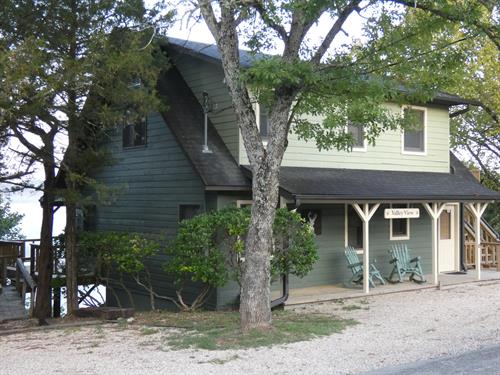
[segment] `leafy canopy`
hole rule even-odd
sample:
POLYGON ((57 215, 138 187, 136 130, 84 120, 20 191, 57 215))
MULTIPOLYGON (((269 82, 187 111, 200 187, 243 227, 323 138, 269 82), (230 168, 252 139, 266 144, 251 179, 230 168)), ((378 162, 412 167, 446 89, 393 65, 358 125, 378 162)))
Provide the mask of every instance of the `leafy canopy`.
POLYGON ((21 233, 20 225, 24 215, 11 211, 10 202, 7 200, 0 194, 0 240, 13 240, 25 238, 21 233))

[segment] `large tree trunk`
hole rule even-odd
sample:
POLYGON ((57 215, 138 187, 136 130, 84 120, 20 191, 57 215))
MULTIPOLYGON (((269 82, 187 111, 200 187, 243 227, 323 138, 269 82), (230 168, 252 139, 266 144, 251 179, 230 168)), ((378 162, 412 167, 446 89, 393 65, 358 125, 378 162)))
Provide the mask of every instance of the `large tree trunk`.
POLYGON ((272 323, 270 303, 271 299, 270 282, 270 256, 272 248, 272 230, 278 198, 278 171, 272 168, 265 162, 264 165, 255 168, 252 185, 253 189, 253 202, 251 214, 251 222, 246 242, 245 260, 242 272, 242 276, 240 304, 241 326, 244 331, 257 328, 266 330, 272 323))
POLYGON ((54 170, 53 163, 44 162, 45 177, 44 186, 44 194, 42 198, 42 207, 43 211, 40 241, 40 253, 37 262, 38 275, 34 314, 39 320, 39 324, 44 324, 46 318, 50 317, 51 313, 51 286, 53 266, 53 244, 52 240, 53 224, 53 215, 54 195, 53 191, 54 179, 54 170))
POLYGON ((76 232, 76 204, 69 202, 71 203, 66 204, 66 216, 65 239, 66 265, 66 276, 67 298, 67 313, 72 314, 78 307, 78 288, 77 255, 76 232))

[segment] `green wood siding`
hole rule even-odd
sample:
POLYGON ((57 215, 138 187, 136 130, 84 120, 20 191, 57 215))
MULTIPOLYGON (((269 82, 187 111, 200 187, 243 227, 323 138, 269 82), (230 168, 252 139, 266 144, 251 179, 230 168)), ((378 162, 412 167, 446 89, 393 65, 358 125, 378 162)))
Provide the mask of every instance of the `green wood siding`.
POLYGON ((110 135, 109 144, 113 160, 112 165, 106 167, 97 175, 97 179, 108 186, 120 189, 116 201, 109 205, 102 205, 97 208, 96 230, 104 230, 138 232, 159 235, 171 236, 176 232, 178 224, 178 204, 199 204, 204 210, 205 204, 204 186, 159 114, 148 117, 147 146, 128 149, 123 149, 122 144, 121 128, 116 130, 110 135))
MULTIPOLYGON (((337 205, 309 206, 304 205, 300 207, 321 210, 322 220, 322 234, 315 237, 318 247, 319 259, 310 273, 302 279, 291 277, 290 282, 290 288, 300 288, 324 285, 341 284, 347 281, 351 276, 344 253, 345 241, 345 207, 342 203, 337 205)), ((412 256, 421 256, 424 274, 432 273, 431 262, 431 221, 423 207, 418 205, 413 207, 420 208, 420 219, 410 219, 410 239, 403 241, 390 241, 389 220, 383 218, 383 210, 389 206, 381 205, 370 222, 370 260, 377 259, 377 267, 384 277, 388 276, 393 267, 388 263, 391 259, 388 251, 394 242, 403 242, 407 244, 412 256)), ((239 294, 239 287, 236 283, 232 283, 217 290, 217 308, 224 308, 234 304, 239 294)), ((272 290, 280 290, 281 282, 275 282, 272 286, 272 290)))
MULTIPOLYGON (((205 211, 205 193, 203 184, 160 115, 155 114, 148 117, 147 146, 123 150, 121 128, 117 129, 109 135, 108 145, 113 159, 111 165, 107 166, 96 176, 97 180, 111 187, 115 187, 120 189, 115 202, 107 205, 101 204, 96 208, 94 228, 99 231, 112 231, 137 232, 156 237, 162 236, 167 242, 176 234, 178 227, 178 210, 180 204, 197 204, 205 211)), ((173 287, 162 268, 166 260, 165 256, 159 256, 149 264, 156 292, 163 295, 175 296, 173 287)), ((137 309, 149 309, 149 299, 145 291, 129 280, 127 285, 133 293, 137 309)), ((184 290, 189 300, 197 291, 198 285, 191 284, 184 290)), ((121 300, 128 306, 128 300, 124 292, 118 290, 121 300)), ((158 307, 170 307, 172 306, 157 299, 158 307)), ((215 294, 208 305, 215 306, 215 294)), ((112 293, 107 293, 110 300, 114 299, 112 293)))
MULTIPOLYGON (((401 130, 386 131, 379 136, 375 146, 368 145, 367 152, 357 151, 348 152, 333 150, 319 152, 313 140, 307 142, 299 139, 294 133, 290 133, 288 146, 283 159, 282 166, 292 166, 322 168, 336 168, 386 170, 422 171, 449 173, 449 122, 448 111, 445 107, 433 106, 427 106, 427 150, 426 155, 408 155, 402 153, 401 130)), ((240 164, 248 164, 246 152, 240 136, 239 160, 240 164)), ((399 112, 401 108, 394 104, 387 104, 392 111, 399 112)))
MULTIPOLYGON (((344 255, 345 241, 345 226, 344 205, 326 205, 321 208, 322 216, 322 234, 317 236, 316 240, 319 248, 319 259, 311 272, 301 280, 293 276, 290 281, 290 288, 297 288, 342 283, 348 280, 351 274, 347 267, 347 262, 344 255)), ((411 256, 421 256, 424 274, 432 273, 431 264, 431 221, 423 206, 414 206, 420 208, 420 219, 410 219, 410 240, 403 240, 391 241, 389 231, 390 227, 389 220, 384 218, 383 212, 387 205, 381 205, 370 222, 370 260, 376 259, 378 268, 384 277, 388 276, 393 267, 388 263, 391 259, 388 251, 393 243, 399 242, 406 243, 411 252, 411 256)), ((309 206, 317 210, 320 206, 309 206)))
POLYGON ((177 54, 172 56, 173 61, 176 66, 200 103, 202 105, 202 96, 203 92, 207 92, 215 108, 209 117, 231 153, 236 160, 238 160, 239 144, 238 146, 239 132, 237 125, 236 117, 232 108, 232 102, 227 89, 224 83, 224 75, 221 66, 187 55, 181 55, 177 54))

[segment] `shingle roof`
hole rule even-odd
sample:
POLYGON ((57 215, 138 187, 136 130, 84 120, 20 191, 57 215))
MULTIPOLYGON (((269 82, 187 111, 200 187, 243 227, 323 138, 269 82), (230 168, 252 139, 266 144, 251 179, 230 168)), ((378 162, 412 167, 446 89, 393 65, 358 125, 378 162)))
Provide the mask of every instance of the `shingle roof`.
MULTIPOLYGON (((176 38, 168 37, 168 43, 176 49, 183 53, 193 55, 207 59, 220 64, 221 59, 219 50, 215 44, 211 44, 191 41, 176 38)), ((477 101, 466 99, 459 96, 443 92, 437 92, 435 96, 431 102, 435 104, 451 106, 453 105, 466 104, 479 105, 477 101)), ((266 55, 262 54, 252 54, 251 52, 239 49, 240 62, 243 67, 250 67, 254 61, 266 55)), ((403 86, 401 86, 401 92, 408 92, 408 90, 403 86)))
MULTIPOLYGON (((207 58, 216 62, 220 63, 221 59, 220 53, 218 49, 217 45, 197 42, 186 40, 176 38, 168 37, 168 43, 177 49, 185 53, 199 56, 207 58)), ((253 61, 259 57, 257 56, 265 56, 263 55, 255 55, 248 51, 243 50, 239 49, 240 58, 240 62, 243 67, 247 67, 251 66, 253 61)))
POLYGON ((280 187, 283 193, 295 199, 328 200, 336 200, 340 201, 359 200, 405 201, 409 200, 422 201, 427 200, 466 201, 483 200, 481 201, 500 200, 500 193, 488 189, 479 183, 459 160, 452 153, 450 157, 452 173, 444 173, 366 170, 350 169, 284 167, 280 168, 280 187))
POLYGON ((202 180, 206 187, 214 188, 234 189, 238 190, 245 189, 250 189, 249 181, 244 175, 221 138, 209 120, 208 127, 208 145, 212 153, 202 153, 202 147, 204 140, 204 115, 200 104, 175 67, 171 67, 159 80, 159 92, 166 97, 168 109, 162 112, 162 116, 196 171, 202 180))

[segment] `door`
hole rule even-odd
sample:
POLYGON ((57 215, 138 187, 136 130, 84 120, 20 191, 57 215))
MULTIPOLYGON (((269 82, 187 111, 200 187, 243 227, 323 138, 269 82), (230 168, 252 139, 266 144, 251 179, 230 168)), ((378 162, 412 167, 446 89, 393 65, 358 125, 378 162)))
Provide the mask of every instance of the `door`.
POLYGON ((439 230, 439 272, 457 271, 457 255, 455 243, 456 235, 456 213, 455 206, 450 205, 445 207, 439 218, 438 226, 439 230))

